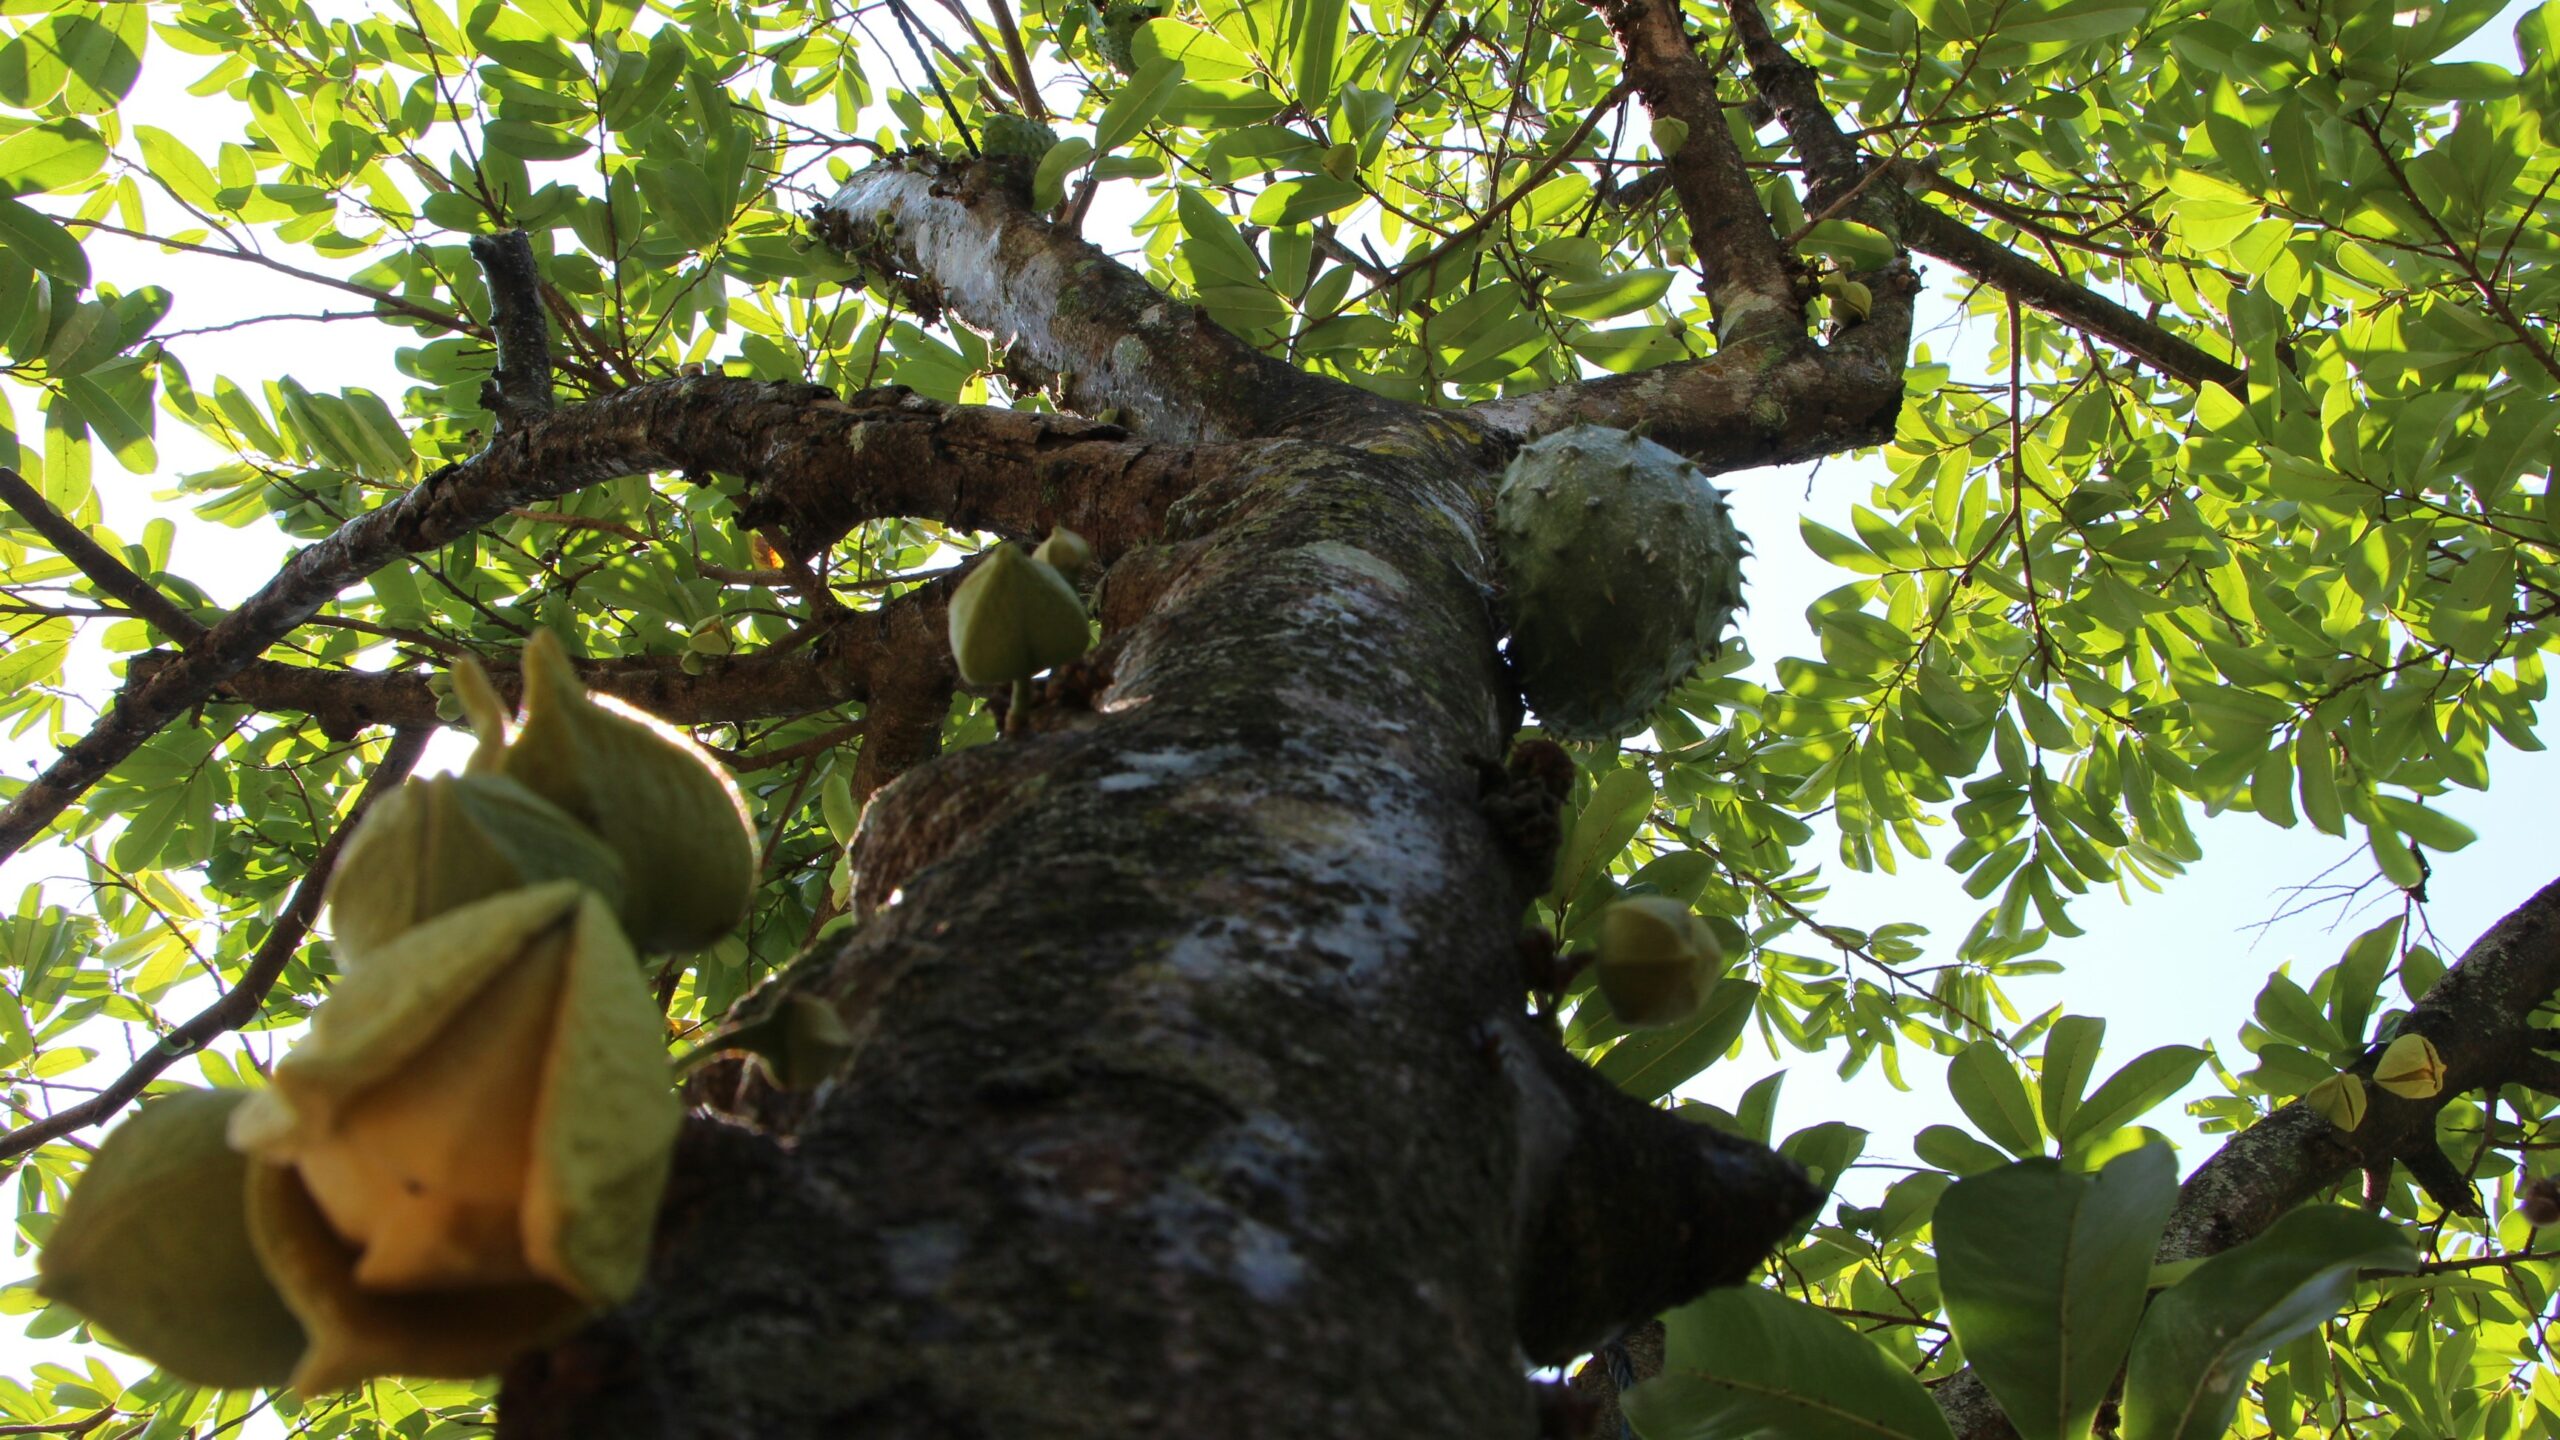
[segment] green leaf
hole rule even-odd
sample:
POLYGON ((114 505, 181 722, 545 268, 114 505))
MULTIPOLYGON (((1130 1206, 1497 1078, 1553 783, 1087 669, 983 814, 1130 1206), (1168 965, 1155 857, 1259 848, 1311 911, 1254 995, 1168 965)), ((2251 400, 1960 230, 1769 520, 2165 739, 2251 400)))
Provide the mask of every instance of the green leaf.
POLYGON ((1726 977, 1713 986, 1693 1018, 1676 1025, 1632 1032, 1607 1051, 1593 1068, 1627 1094, 1649 1101, 1664 1097, 1726 1055, 1751 1017, 1761 989, 1756 982, 1726 977))
POLYGON ((1298 19, 1293 58, 1297 100, 1308 113, 1321 113, 1330 104, 1338 78, 1336 68, 1348 27, 1348 0, 1302 0, 1295 8, 1298 19))
POLYGON ((2068 1129, 2059 1137, 2067 1154, 2130 1123, 2186 1086, 2204 1059, 2204 1051, 2195 1047, 2169 1044, 2144 1053, 2110 1076, 2074 1110, 2068 1129))
POLYGON ((1050 210, 1064 201, 1067 178, 1093 155, 1092 144, 1082 137, 1069 137, 1061 140, 1042 155, 1034 175, 1033 196, 1035 209, 1050 210))
POLYGON ((1937 1124, 1926 1127, 1914 1138, 1914 1152, 1923 1162, 1956 1175, 1972 1175, 2013 1163, 2005 1153, 1956 1126, 1937 1124))
POLYGON ((2111 1387, 2143 1312, 2149 1266, 2178 1191, 2175 1159, 2166 1145, 2152 1144, 2118 1157, 2094 1177, 2049 1160, 2027 1160, 1958 1182, 1939 1201, 1934 1220, 1940 1282, 1951 1326, 1969 1361, 2024 1440, 2082 1440, 2111 1387))
POLYGON ((0 196, 0 245, 32 267, 76 288, 87 286, 89 274, 85 253, 68 232, 50 218, 10 198, 0 196))
POLYGON ((2123 1411, 2125 1440, 2219 1440, 2230 1424, 2251 1368, 2276 1347, 2319 1326, 2349 1303, 2359 1270, 2415 1270, 2419 1258, 2400 1226, 2360 1210, 2315 1204, 2282 1216, 2258 1238, 2208 1259, 2155 1300, 2135 1339, 2127 1374, 2123 1411))
POLYGON ((1306 177, 1281 181, 1266 188, 1256 199, 1250 213, 1253 223, 1269 226, 1288 226, 1328 216, 1365 198, 1365 193, 1358 184, 1321 177, 1306 177))
POLYGON ((638 186, 647 197, 653 213, 686 249, 703 249, 719 238, 728 228, 729 213, 710 174, 700 165, 684 158, 661 156, 635 168, 638 186))
POLYGON ((1186 76, 1194 81, 1236 81, 1258 74, 1260 68, 1250 57, 1213 32, 1172 18, 1157 18, 1138 27, 1132 39, 1132 53, 1141 69, 1155 60, 1173 60, 1182 64, 1186 76))
POLYGON ((2056 1021, 2047 1034, 2039 1080, 2039 1096, 2046 1132, 2058 1136, 2065 1135, 2093 1070, 2107 1023, 2101 1018, 2065 1014, 2056 1021))
POLYGON ((1608 771, 1597 779, 1590 800, 1575 814, 1560 848, 1554 885, 1548 893, 1560 909, 1570 904, 1588 881, 1626 848, 1650 812, 1655 793, 1648 772, 1639 766, 1625 766, 1608 771))
POLYGON ((1664 1316, 1666 1347, 1663 1371, 1622 1396, 1625 1414, 1645 1440, 1749 1440, 1766 1435, 1811 1440, 1951 1440, 1952 1431, 1925 1388, 1881 1349, 1842 1322, 1808 1305, 1754 1287, 1719 1290, 1664 1316))
POLYGON ((1185 75, 1180 60, 1160 59, 1145 65, 1111 99, 1097 120, 1093 146, 1097 154, 1109 155, 1141 131, 1167 102, 1185 75))
POLYGON ((211 169, 184 143, 166 131, 147 125, 136 125, 135 132, 151 175, 187 203, 205 211, 220 208, 216 195, 219 185, 211 169))
POLYGON ((28 127, 0 140, 0 190, 14 196, 72 188, 97 176, 105 166, 108 149, 91 128, 77 121, 60 120, 28 127))
POLYGON ((1277 95, 1259 86, 1227 81, 1187 81, 1172 88, 1165 100, 1157 117, 1169 124, 1209 130, 1221 130, 1255 125, 1279 113, 1286 105, 1277 95))
POLYGON ((1675 276, 1673 271, 1658 269, 1630 271, 1600 279, 1555 285, 1546 290, 1542 297, 1549 308, 1576 318, 1594 321, 1609 319, 1651 306, 1668 291, 1675 276))
POLYGON ((2022 1159, 2040 1153, 2043 1138, 2037 1122, 2037 1108, 2022 1078, 1995 1041, 1983 1039, 1968 1044, 1949 1065, 1948 1086, 1960 1109, 1985 1136, 2022 1159))
POLYGON ((2412 800, 2390 795, 2375 795, 2374 802, 2379 813, 2393 828, 2413 842, 2435 851, 2448 852, 2465 848, 2477 838, 2476 833, 2461 821, 2412 800))
POLYGON ((52 16, 27 37, 57 57, 67 76, 59 95, 65 107, 78 114, 101 114, 112 110, 129 93, 140 72, 142 52, 148 37, 147 17, 138 6, 98 6, 98 19, 76 14, 52 16))

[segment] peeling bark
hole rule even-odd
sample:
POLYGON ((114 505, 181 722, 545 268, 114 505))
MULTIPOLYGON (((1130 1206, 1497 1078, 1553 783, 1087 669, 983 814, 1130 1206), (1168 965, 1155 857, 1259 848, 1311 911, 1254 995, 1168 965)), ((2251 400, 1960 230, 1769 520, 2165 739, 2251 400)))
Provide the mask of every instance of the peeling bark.
POLYGON ((902 285, 913 302, 948 307, 1052 375, 1062 403, 1089 414, 1117 408, 1150 437, 1176 442, 1217 441, 1275 434, 1304 423, 1338 424, 1344 410, 1389 415, 1394 407, 1345 382, 1312 375, 1258 350, 1219 327, 1195 306, 1172 299, 1080 237, 1035 215, 1003 186, 985 182, 984 173, 914 157, 875 167, 853 176, 813 217, 821 235, 902 285))

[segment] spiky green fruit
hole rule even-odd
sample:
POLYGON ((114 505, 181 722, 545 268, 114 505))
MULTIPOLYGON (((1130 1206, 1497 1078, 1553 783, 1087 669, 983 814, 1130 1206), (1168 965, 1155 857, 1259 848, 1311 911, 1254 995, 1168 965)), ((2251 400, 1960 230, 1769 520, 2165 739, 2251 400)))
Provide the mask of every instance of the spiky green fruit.
POLYGON ((1101 10, 1101 24, 1094 37, 1097 49, 1111 66, 1121 73, 1134 75, 1138 68, 1134 47, 1134 37, 1140 26, 1164 13, 1160 6, 1150 3, 1106 3, 1101 10))
POLYGON ((979 136, 983 154, 990 159, 1019 159, 1035 162, 1058 142, 1056 132, 1047 125, 1020 115, 999 113, 990 115, 983 122, 979 136))
POLYGON ((1723 495, 1696 466, 1659 444, 1610 428, 1579 425, 1528 445, 1514 458, 1496 498, 1495 529, 1512 663, 1526 701, 1549 731, 1569 739, 1614 739, 1642 728, 1653 708, 1721 647, 1722 635, 1742 603, 1740 566, 1749 546, 1733 525, 1723 495))

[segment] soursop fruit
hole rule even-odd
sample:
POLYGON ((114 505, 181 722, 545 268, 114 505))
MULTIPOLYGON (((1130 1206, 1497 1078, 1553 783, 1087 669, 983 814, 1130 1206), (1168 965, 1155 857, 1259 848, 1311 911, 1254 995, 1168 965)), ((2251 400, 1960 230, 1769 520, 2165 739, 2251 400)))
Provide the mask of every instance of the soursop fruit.
POLYGON ((1513 669, 1529 706, 1550 732, 1573 739, 1612 739, 1635 732, 1665 696, 1721 648, 1723 633, 1742 603, 1740 566, 1749 546, 1733 525, 1723 494, 1696 466, 1659 444, 1610 428, 1579 425, 1526 446, 1512 461, 1496 498, 1495 531, 1513 669))
POLYGON ((1095 37, 1096 48, 1112 67, 1123 74, 1134 75, 1138 68, 1134 47, 1134 37, 1137 30, 1149 20, 1160 17, 1164 12, 1164 6, 1143 0, 1106 0, 1100 11, 1101 23, 1095 37))
POLYGON ((1036 162, 1058 142, 1056 132, 1047 125, 1024 116, 1006 113, 996 113, 986 116, 982 123, 979 137, 982 152, 988 159, 1016 159, 1036 162))

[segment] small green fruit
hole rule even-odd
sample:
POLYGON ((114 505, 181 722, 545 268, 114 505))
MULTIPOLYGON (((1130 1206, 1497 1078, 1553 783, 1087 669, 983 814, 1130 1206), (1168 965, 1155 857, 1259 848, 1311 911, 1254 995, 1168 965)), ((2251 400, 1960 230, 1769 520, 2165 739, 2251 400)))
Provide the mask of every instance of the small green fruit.
POLYGON ((248 1092, 187 1090, 150 1100, 108 1136, 83 1172, 37 1262, 39 1295, 64 1303, 169 1373, 196 1384, 229 1388, 282 1385, 305 1350, 305 1334, 259 1263, 245 1210, 249 1161, 225 1142, 228 1119, 248 1092))
POLYGON ((1347 141, 1332 146, 1326 150, 1321 160, 1322 168, 1331 178, 1344 183, 1350 183, 1358 173, 1359 163, 1358 146, 1347 141))
POLYGON ((998 545, 958 586, 949 605, 949 638, 962 678, 974 685, 994 685, 1027 679, 1041 671, 1081 656, 1091 643, 1084 609, 1073 588, 1057 570, 1036 560, 1016 544, 998 545))
POLYGON ((1661 896, 1640 896, 1614 902, 1603 912, 1594 974, 1598 988, 1620 1022, 1633 1028, 1675 1024, 1696 1013, 1707 991, 1719 977, 1725 963, 1721 948, 1702 918, 1679 901, 1661 896))
POLYGON ((687 643, 688 652, 709 656, 726 656, 733 653, 733 643, 724 622, 715 617, 704 621, 689 632, 687 643))
POLYGON ((1655 116, 1651 122, 1650 133, 1655 149, 1665 160, 1676 156, 1686 144, 1690 131, 1687 122, 1672 116, 1655 116))

